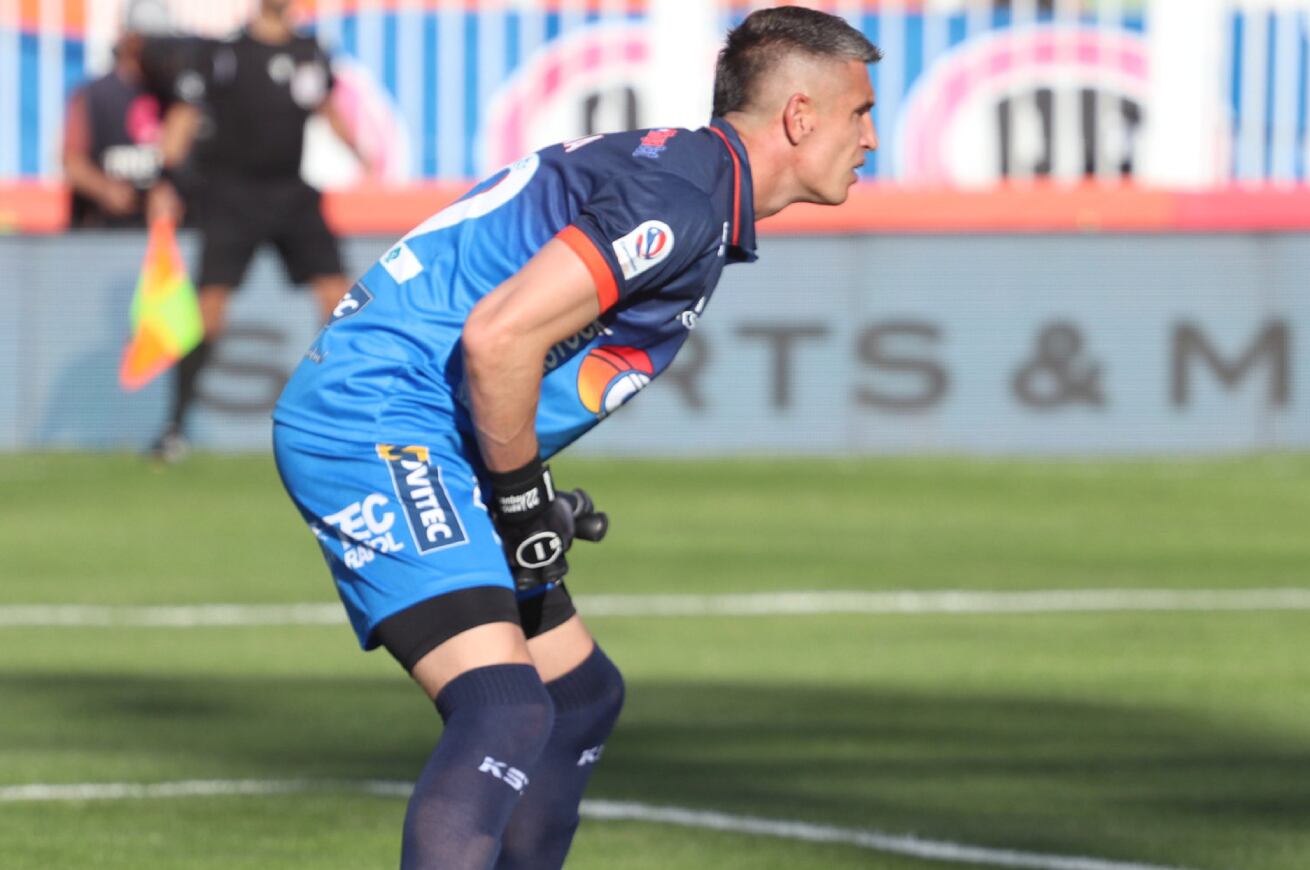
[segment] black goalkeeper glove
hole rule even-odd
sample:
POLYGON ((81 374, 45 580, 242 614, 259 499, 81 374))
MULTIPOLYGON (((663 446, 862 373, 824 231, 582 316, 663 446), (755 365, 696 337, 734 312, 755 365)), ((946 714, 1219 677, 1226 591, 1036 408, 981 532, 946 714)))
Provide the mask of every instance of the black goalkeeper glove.
POLYGON ((556 494, 548 466, 535 459, 523 467, 511 472, 489 474, 493 495, 491 515, 502 541, 504 551, 518 590, 523 591, 562 580, 569 569, 565 555, 575 537, 592 541, 602 540, 608 528, 608 516, 596 511, 591 500, 582 489, 556 494))

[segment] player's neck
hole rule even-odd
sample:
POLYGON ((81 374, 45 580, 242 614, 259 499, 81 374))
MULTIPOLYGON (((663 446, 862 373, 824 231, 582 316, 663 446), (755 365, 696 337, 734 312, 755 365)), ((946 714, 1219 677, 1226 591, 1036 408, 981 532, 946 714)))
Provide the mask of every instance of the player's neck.
POLYGON ((264 43, 277 45, 290 41, 294 32, 289 22, 282 15, 264 13, 260 12, 251 19, 248 29, 251 35, 257 40, 264 43))
POLYGON ((133 59, 124 57, 117 60, 114 69, 115 75, 123 82, 130 85, 136 85, 140 83, 143 77, 140 65, 133 59))
POLYGON ((750 169, 755 221, 761 220, 775 214, 796 200, 789 197, 786 166, 770 136, 770 128, 748 114, 740 112, 731 112, 724 119, 733 127, 746 150, 750 169))

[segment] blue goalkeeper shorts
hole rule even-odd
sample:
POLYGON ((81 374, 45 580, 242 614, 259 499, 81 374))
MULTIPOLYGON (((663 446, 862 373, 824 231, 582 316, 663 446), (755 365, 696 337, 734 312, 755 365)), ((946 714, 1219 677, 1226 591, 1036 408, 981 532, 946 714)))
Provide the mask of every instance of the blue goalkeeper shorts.
POLYGON ((274 424, 274 456, 284 485, 322 549, 337 589, 361 646, 368 650, 380 645, 374 630, 386 618, 436 596, 480 586, 515 588, 502 548, 481 497, 477 475, 465 454, 459 434, 436 435, 426 444, 360 444, 329 439, 279 424, 274 424))

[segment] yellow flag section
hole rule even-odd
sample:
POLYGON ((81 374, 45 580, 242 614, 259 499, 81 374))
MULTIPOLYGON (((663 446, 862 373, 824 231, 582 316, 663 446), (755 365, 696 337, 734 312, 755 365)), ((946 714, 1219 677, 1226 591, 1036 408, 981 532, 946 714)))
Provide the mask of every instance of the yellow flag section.
POLYGON ((122 360, 119 376, 121 386, 128 391, 138 390, 167 369, 197 346, 203 338, 203 326, 194 288, 183 263, 177 242, 175 226, 170 219, 158 219, 151 224, 147 249, 131 306, 133 334, 122 360))

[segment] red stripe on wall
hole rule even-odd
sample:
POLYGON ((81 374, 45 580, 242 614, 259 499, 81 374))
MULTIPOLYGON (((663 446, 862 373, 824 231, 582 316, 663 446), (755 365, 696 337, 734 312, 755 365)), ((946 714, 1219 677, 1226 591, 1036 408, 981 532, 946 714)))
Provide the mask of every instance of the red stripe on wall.
MULTIPOLYGON (((835 207, 799 204, 757 224, 759 232, 766 235, 949 232, 1261 232, 1310 231, 1310 186, 1290 190, 1234 188, 1202 193, 1184 193, 1127 187, 1112 188, 1029 185, 989 192, 927 191, 863 183, 855 185, 846 204, 835 207)), ((326 193, 323 204, 331 227, 341 234, 400 236, 468 191, 469 181, 396 188, 378 186, 326 193)), ((0 232, 58 233, 67 227, 67 193, 61 186, 32 183, 0 184, 0 232)))

